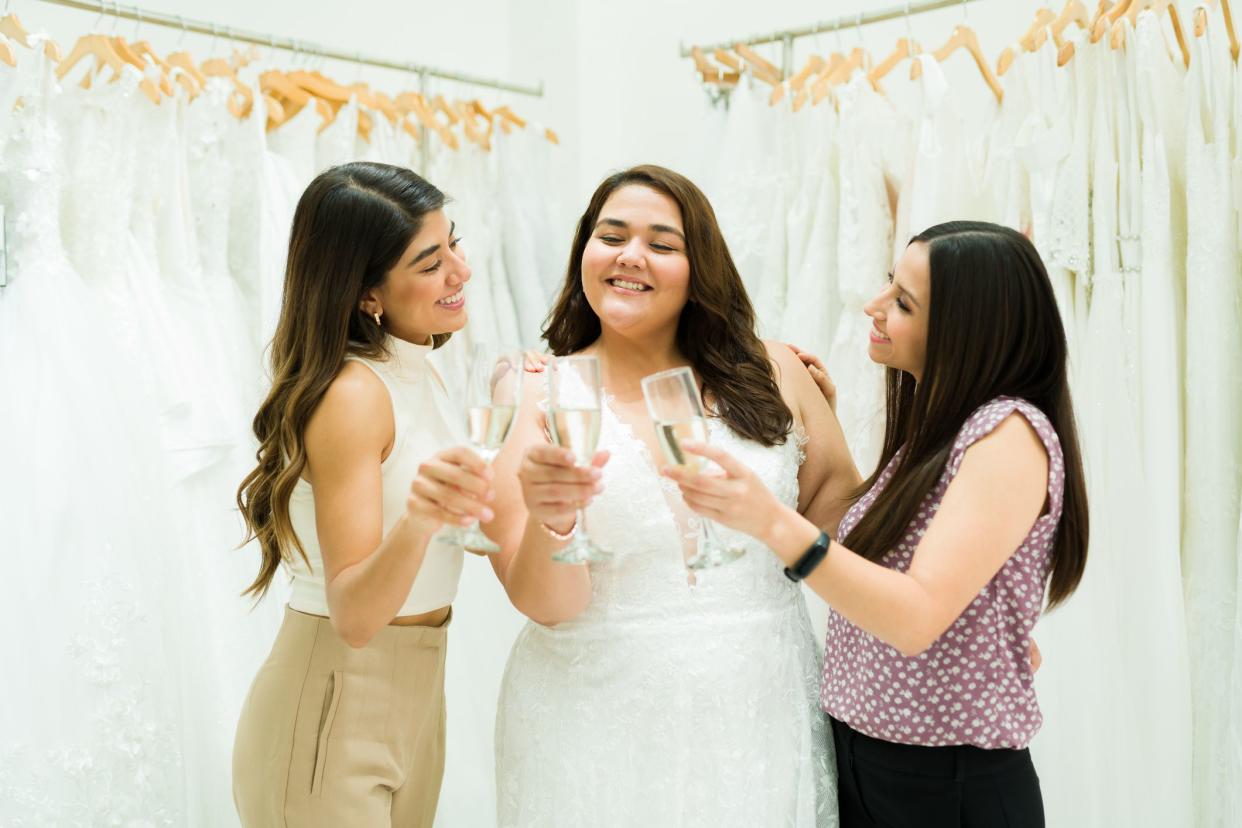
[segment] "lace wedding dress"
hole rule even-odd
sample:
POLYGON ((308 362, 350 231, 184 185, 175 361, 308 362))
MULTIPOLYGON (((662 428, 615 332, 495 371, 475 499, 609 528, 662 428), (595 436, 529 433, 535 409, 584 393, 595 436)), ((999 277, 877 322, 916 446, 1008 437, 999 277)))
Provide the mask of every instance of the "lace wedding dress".
MULTIPOLYGON (((604 473, 605 492, 586 511, 591 539, 618 555, 611 563, 591 564, 592 602, 582 615, 554 628, 528 623, 513 646, 501 691, 496 736, 499 823, 503 826, 836 826, 835 759, 816 697, 819 658, 801 590, 784 577, 778 558, 755 541, 721 528, 722 538, 748 546, 744 557, 727 566, 688 576, 683 557, 689 519, 675 487, 659 475, 649 448, 606 406, 599 446, 612 452, 604 473)), ((770 449, 739 437, 713 419, 710 439, 750 466, 784 503, 796 504, 801 452, 796 438, 770 449)))

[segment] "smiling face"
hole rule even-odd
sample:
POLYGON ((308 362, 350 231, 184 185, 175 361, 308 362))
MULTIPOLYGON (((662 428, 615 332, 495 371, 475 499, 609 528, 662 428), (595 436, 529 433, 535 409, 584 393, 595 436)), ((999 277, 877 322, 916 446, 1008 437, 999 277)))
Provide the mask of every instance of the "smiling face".
POLYGON ((915 241, 907 247, 890 277, 888 286, 863 308, 874 323, 870 334, 869 355, 874 362, 909 373, 918 381, 922 377, 926 356, 930 297, 929 245, 915 241))
POLYGON ((681 212, 673 198, 651 188, 636 184, 620 187, 604 202, 581 258, 581 276, 583 292, 604 329, 623 333, 629 338, 675 327, 689 296, 690 269, 681 212))
POLYGON ((461 329, 467 320, 464 284, 471 278, 471 271, 459 246, 455 225, 450 222, 441 209, 426 215, 419 231, 377 288, 369 289, 363 296, 361 307, 367 315, 380 314, 386 331, 399 338, 419 344, 428 342, 433 334, 450 333, 461 329))

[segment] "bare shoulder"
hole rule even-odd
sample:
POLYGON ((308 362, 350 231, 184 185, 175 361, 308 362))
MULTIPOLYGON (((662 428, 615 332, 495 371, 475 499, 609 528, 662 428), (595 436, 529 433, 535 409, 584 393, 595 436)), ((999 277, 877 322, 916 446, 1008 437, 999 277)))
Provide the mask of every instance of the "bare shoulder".
POLYGON ((370 368, 356 361, 347 361, 329 386, 307 425, 307 446, 327 446, 341 442, 364 446, 375 444, 382 447, 391 442, 395 426, 392 417, 392 403, 386 386, 370 368))
POLYGON ((765 339, 764 344, 775 367, 777 383, 786 402, 794 409, 801 419, 821 406, 828 411, 828 405, 818 387, 804 364, 794 351, 787 344, 765 339))
POLYGON ((793 368, 802 368, 802 364, 792 349, 786 344, 773 340, 763 340, 763 344, 767 350, 769 357, 776 367, 778 383, 784 383, 787 374, 794 373, 793 368))

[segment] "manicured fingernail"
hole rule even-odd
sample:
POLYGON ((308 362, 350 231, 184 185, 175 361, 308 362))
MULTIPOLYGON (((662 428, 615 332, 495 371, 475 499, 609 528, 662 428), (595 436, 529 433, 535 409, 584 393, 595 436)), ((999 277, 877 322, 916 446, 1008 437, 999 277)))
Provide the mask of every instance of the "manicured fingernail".
POLYGON ((592 468, 590 471, 590 479, 594 481, 600 480, 602 476, 602 472, 598 469, 592 468))
POLYGON ((490 522, 494 518, 494 514, 492 510, 486 507, 482 510, 481 519, 484 522, 490 522))
POLYGON ((496 494, 494 490, 489 489, 485 496, 485 501, 490 502, 494 500, 496 496, 496 494))
POLYGON ((604 491, 604 487, 602 483, 596 485, 593 490, 595 494, 600 494, 604 491))
POLYGON ((696 450, 701 448, 701 444, 699 442, 691 440, 681 440, 681 446, 686 449, 691 449, 696 450))
POLYGON ((467 515, 459 518, 459 524, 463 526, 469 526, 474 519, 467 515))

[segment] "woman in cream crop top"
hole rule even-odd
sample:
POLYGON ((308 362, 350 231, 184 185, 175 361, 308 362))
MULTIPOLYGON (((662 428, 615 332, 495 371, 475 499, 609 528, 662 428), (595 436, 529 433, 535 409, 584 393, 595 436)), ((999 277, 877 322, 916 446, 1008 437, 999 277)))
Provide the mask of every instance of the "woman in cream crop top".
POLYGON ((254 419, 258 464, 242 483, 237 502, 263 556, 259 574, 247 592, 261 596, 282 566, 292 574, 292 597, 271 653, 256 677, 240 716, 234 747, 234 799, 245 826, 399 824, 432 827, 444 761, 444 669, 448 620, 463 562, 462 550, 431 542, 442 525, 492 519, 490 474, 484 461, 465 446, 464 428, 428 355, 467 322, 464 285, 472 275, 458 249, 456 227, 444 213, 445 195, 408 169, 360 161, 320 173, 301 197, 294 216, 280 319, 271 348, 272 388, 254 419))
MULTIPOLYGON (((433 346, 416 345, 388 335, 385 345, 391 355, 385 361, 349 355, 346 359, 366 366, 380 379, 391 399, 395 438, 387 457, 381 462, 383 532, 386 536, 406 510, 410 484, 418 475, 419 465, 443 448, 466 443, 459 416, 455 416, 442 379, 428 358, 433 346)), ((329 616, 323 566, 318 540, 313 487, 304 477, 298 480, 289 503, 289 519, 306 556, 295 556, 286 562, 293 583, 288 606, 301 612, 329 616)), ((463 560, 461 549, 436 549, 426 555, 397 617, 422 614, 451 604, 455 596, 463 560)))

